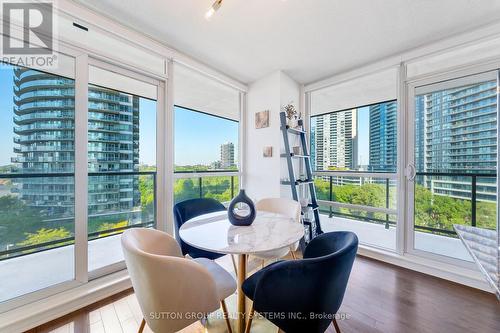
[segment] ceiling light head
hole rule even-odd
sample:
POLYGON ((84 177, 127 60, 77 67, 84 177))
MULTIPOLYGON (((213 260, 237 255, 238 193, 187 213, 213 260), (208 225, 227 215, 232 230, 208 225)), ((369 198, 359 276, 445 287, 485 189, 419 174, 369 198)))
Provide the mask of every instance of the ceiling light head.
POLYGON ((208 10, 205 15, 205 17, 207 20, 210 19, 221 6, 223 0, 216 0, 213 4, 208 10))

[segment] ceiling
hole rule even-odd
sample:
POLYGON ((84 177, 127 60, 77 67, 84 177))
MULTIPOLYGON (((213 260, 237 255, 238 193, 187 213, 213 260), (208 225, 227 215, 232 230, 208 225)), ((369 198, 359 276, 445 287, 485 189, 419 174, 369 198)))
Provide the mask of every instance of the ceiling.
POLYGON ((500 1, 496 0, 225 0, 219 11, 208 22, 203 16, 214 0, 76 0, 85 5, 176 49, 244 83, 249 83, 276 70, 282 70, 300 83, 308 83, 373 62, 409 49, 493 22, 500 17, 500 1))

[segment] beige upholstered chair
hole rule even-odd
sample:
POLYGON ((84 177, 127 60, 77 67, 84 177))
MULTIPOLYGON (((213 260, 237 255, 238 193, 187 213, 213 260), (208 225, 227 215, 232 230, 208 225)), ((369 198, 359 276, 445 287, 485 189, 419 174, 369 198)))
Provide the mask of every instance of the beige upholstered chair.
POLYGON ((174 238, 163 232, 151 229, 138 228, 128 230, 123 233, 121 241, 125 259, 134 290, 144 317, 138 332, 142 332, 146 322, 155 333, 168 333, 180 330, 200 319, 192 314, 200 315, 207 314, 216 310, 221 302, 229 333, 231 329, 224 300, 236 291, 236 283, 233 277, 221 267, 211 260, 206 259, 192 260, 183 258, 178 244, 174 238))
MULTIPOLYGON (((263 211, 275 213, 283 215, 294 219, 298 223, 300 223, 301 207, 299 203, 291 199, 283 198, 264 198, 266 199, 259 200, 256 204, 256 209, 259 211, 263 211)), ((263 261, 267 260, 280 258, 285 256, 291 251, 292 256, 295 258, 294 251, 298 250, 299 243, 297 242, 288 248, 280 249, 263 253, 260 253, 254 256, 263 260, 263 261)))

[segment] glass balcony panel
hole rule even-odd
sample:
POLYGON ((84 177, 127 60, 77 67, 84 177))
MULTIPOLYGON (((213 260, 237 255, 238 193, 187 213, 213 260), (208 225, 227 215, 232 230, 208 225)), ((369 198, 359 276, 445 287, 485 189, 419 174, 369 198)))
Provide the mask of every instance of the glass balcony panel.
POLYGON ((320 204, 321 224, 323 231, 348 230, 355 232, 362 243, 391 250, 396 250, 396 224, 397 220, 396 211, 396 201, 397 197, 396 188, 396 180, 381 178, 357 176, 336 176, 335 172, 331 172, 332 176, 318 175, 314 177, 317 196, 320 204))
POLYGON ((89 255, 89 272, 124 260, 119 241, 119 236, 124 230, 135 227, 143 227, 148 228, 155 227, 155 184, 156 173, 142 173, 138 172, 131 175, 95 175, 89 176, 88 198, 89 202, 88 211, 89 255))
POLYGON ((219 202, 226 203, 230 202, 234 196, 238 194, 239 188, 239 180, 237 175, 233 176, 210 176, 186 178, 180 178, 175 180, 174 187, 174 199, 175 203, 190 199, 199 198, 212 198, 218 200, 219 202))
POLYGON ((0 291, 0 302, 4 301, 49 287, 64 282, 74 280, 74 177, 62 176, 36 177, 4 178, 0 175, 0 280, 2 284, 0 291))

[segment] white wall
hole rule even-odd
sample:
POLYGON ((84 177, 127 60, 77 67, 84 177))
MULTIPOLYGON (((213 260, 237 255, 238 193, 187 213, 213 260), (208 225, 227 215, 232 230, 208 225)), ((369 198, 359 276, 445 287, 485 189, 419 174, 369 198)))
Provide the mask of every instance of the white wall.
MULTIPOLYGON (((300 93, 300 85, 283 72, 281 72, 280 81, 280 97, 281 107, 289 103, 293 104, 300 113, 300 93)), ((282 178, 289 178, 287 162, 285 158, 280 158, 280 172, 282 178)), ((280 197, 287 197, 291 198, 291 190, 289 185, 281 185, 280 192, 280 197)), ((300 140, 298 136, 293 134, 289 134, 289 142, 291 147, 300 145, 300 140)), ((300 176, 300 162, 298 158, 293 161, 296 176, 300 176)), ((284 150, 284 146, 281 131, 280 134, 280 153, 284 150)))
POLYGON ((249 86, 247 98, 248 103, 246 117, 247 128, 246 133, 246 156, 245 181, 244 186, 248 194, 252 199, 257 200, 267 197, 289 196, 289 187, 281 186, 280 179, 288 175, 285 160, 280 158, 283 142, 280 126, 279 114, 282 106, 292 101, 299 108, 300 86, 294 81, 281 71, 276 71, 256 81, 249 86), (265 110, 270 110, 269 128, 255 129, 255 113, 265 110), (269 158, 263 158, 263 150, 264 146, 273 146, 273 156, 269 158))

